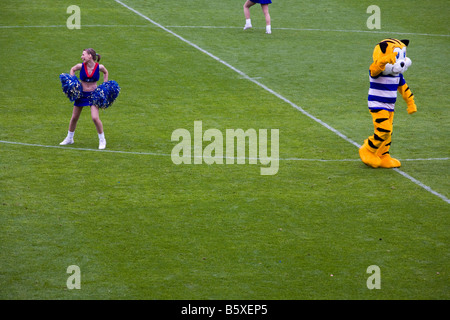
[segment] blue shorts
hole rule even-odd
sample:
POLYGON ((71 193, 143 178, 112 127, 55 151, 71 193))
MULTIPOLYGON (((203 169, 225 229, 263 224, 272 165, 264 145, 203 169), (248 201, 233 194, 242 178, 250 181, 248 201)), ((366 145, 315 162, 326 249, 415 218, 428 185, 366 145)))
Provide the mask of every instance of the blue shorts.
POLYGON ((270 4, 273 2, 270 0, 250 0, 251 2, 261 4, 270 4))
POLYGON ((92 105, 91 100, 91 95, 93 92, 94 91, 87 92, 83 91, 82 94, 82 96, 78 99, 75 100, 74 105, 75 106, 79 107, 90 106, 92 105))

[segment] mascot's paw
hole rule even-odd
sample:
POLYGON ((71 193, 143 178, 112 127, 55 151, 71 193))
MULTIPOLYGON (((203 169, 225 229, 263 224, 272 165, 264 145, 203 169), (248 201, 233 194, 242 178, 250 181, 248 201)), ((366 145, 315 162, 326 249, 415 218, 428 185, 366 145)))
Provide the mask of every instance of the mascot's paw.
POLYGON ((396 168, 401 166, 401 165, 400 161, 394 158, 393 158, 388 154, 385 155, 380 157, 381 162, 380 163, 379 167, 384 168, 396 168))
POLYGON ((408 103, 407 107, 407 111, 409 115, 410 114, 417 112, 417 107, 413 101, 412 103, 408 103))
POLYGON ((379 59, 379 64, 380 62, 381 66, 384 66, 389 63, 390 64, 394 65, 396 62, 396 58, 397 54, 396 52, 393 52, 389 53, 379 59))
POLYGON ((379 167, 381 163, 381 159, 377 156, 375 152, 370 151, 366 146, 367 142, 365 142, 361 148, 360 146, 359 153, 360 157, 363 163, 364 163, 369 166, 374 168, 378 168, 379 167))

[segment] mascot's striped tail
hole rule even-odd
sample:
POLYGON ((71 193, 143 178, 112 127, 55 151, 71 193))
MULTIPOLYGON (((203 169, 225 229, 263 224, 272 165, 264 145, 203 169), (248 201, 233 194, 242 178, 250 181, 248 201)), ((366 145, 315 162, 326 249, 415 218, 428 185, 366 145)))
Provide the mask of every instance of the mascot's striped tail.
POLYGON ((70 100, 71 101, 75 101, 75 100, 80 98, 82 94, 82 86, 78 79, 75 75, 71 75, 66 73, 64 73, 59 76, 62 85, 62 89, 64 93, 70 100))
POLYGON ((94 91, 91 96, 91 100, 93 105, 97 106, 97 107, 105 109, 112 105, 118 96, 121 89, 116 81, 112 80, 105 82, 98 86, 94 91))

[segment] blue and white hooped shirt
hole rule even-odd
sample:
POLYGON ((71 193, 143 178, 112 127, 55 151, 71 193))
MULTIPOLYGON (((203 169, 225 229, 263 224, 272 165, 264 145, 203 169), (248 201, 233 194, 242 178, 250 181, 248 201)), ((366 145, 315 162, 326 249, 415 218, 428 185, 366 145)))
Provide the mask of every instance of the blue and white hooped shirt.
POLYGON ((369 75, 370 79, 370 87, 368 95, 368 105, 369 109, 374 110, 378 110, 382 109, 390 111, 394 111, 394 107, 396 102, 397 97, 397 93, 398 87, 402 86, 406 83, 402 74, 400 74, 395 76, 391 75, 382 75, 382 74, 374 78, 369 75))

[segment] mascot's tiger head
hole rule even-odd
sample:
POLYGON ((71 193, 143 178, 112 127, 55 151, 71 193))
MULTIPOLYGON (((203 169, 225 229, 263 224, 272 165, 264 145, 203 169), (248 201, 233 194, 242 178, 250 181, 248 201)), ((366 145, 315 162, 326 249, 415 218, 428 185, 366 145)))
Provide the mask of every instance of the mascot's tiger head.
POLYGON ((383 71, 383 75, 397 75, 405 72, 412 63, 412 62, 406 55, 406 48, 409 44, 409 40, 401 40, 389 38, 384 40, 377 44, 373 52, 373 60, 376 61, 382 57, 393 52, 397 53, 396 58, 395 64, 386 64, 385 70, 383 71))

